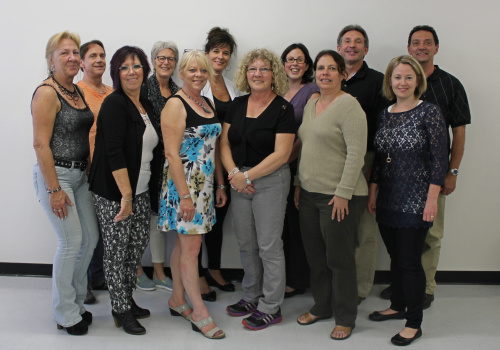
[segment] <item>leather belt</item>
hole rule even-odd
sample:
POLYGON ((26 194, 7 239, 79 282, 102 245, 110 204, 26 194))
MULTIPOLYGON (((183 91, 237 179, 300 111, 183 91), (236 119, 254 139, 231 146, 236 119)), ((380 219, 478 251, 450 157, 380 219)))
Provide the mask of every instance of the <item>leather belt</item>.
POLYGON ((54 162, 55 166, 58 166, 66 168, 73 169, 72 168, 81 170, 82 171, 86 169, 88 164, 88 161, 68 161, 64 160, 54 159, 54 162))

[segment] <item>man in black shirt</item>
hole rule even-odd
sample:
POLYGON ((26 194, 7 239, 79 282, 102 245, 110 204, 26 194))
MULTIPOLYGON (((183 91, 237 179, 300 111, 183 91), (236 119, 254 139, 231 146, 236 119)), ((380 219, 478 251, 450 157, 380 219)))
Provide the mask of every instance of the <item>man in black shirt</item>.
MULTIPOLYGON (((384 107, 388 106, 388 101, 382 96, 381 92, 384 75, 376 70, 369 68, 364 59, 369 49, 369 40, 365 30, 360 25, 350 25, 345 27, 340 31, 337 41, 337 49, 345 61, 347 77, 342 83, 342 90, 350 94, 358 100, 366 115, 368 127, 368 143, 363 170, 368 182, 374 157, 374 150, 373 141, 375 133, 377 116, 384 107)), ((372 288, 376 265, 378 246, 378 228, 374 215, 365 210, 361 218, 358 230, 358 245, 356 249, 356 257, 358 288, 358 298, 359 302, 366 298, 372 288)))
MULTIPOLYGON (((434 293, 436 289, 435 276, 439 259, 442 239, 444 231, 445 198, 455 190, 460 165, 464 151, 466 125, 471 123, 471 116, 466 93, 463 86, 457 78, 434 65, 433 59, 439 49, 439 40, 433 27, 422 25, 413 28, 409 34, 408 43, 408 53, 414 57, 421 65, 427 78, 427 89, 420 99, 438 105, 446 122, 447 129, 451 127, 453 138, 451 142, 448 132, 448 144, 450 159, 444 187, 442 189, 438 201, 438 212, 433 225, 427 234, 422 259, 422 264, 425 270, 427 283, 423 309, 430 307, 434 297, 434 293)), ((381 294, 387 294, 385 289, 381 294)))

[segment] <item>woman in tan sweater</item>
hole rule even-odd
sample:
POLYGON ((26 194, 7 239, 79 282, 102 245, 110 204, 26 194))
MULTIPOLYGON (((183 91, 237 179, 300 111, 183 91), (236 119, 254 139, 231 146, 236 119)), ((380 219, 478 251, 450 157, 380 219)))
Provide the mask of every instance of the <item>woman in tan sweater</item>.
POLYGON ((299 210, 300 226, 307 258, 311 272, 311 288, 315 305, 307 312, 301 315, 297 321, 300 325, 310 325, 321 319, 326 319, 335 314, 336 325, 331 334, 331 339, 342 340, 349 338, 354 327, 357 314, 357 289, 355 259, 355 246, 359 219, 367 199, 368 187, 361 171, 366 150, 367 130, 365 114, 356 99, 341 90, 341 83, 345 73, 345 64, 343 59, 336 51, 324 50, 319 53, 314 62, 316 81, 321 93, 320 97, 309 102, 304 109, 303 122, 298 133, 302 143, 298 171, 295 180, 295 203, 299 210))

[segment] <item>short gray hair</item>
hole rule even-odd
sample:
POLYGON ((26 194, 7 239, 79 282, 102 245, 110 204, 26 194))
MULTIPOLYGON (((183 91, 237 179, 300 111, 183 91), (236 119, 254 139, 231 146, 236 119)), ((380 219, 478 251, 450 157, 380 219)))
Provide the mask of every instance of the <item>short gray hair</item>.
POLYGON ((155 64, 155 59, 159 52, 165 49, 169 49, 173 51, 174 52, 174 56, 177 64, 179 60, 179 53, 177 45, 174 42, 170 41, 157 41, 153 46, 151 52, 151 61, 154 68, 155 64))

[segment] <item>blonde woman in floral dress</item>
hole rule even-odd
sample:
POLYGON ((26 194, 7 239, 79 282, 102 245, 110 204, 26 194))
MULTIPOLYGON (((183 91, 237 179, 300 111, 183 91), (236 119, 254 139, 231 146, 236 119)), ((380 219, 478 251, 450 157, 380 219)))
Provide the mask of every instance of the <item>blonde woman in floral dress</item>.
MULTIPOLYGON (((201 96, 201 92, 209 78, 214 74, 205 54, 201 51, 190 51, 183 56, 179 68, 180 77, 184 82, 183 88, 167 100, 161 116, 162 133, 164 140, 166 161, 164 167, 158 228, 164 231, 176 230, 176 243, 171 256, 171 267, 173 282, 173 292, 168 302, 172 316, 181 316, 191 321, 193 330, 200 332, 207 338, 218 339, 225 337, 225 333, 216 326, 202 300, 200 292, 198 273, 198 256, 203 234, 208 233, 216 221, 213 194, 215 168, 218 182, 222 182, 222 164, 216 165, 217 139, 221 132, 221 126, 216 116, 215 111, 209 100, 201 96), (192 309, 186 301, 185 292, 190 298, 192 309)), ((216 192, 217 205, 225 205, 227 194, 221 189, 216 192)))

